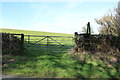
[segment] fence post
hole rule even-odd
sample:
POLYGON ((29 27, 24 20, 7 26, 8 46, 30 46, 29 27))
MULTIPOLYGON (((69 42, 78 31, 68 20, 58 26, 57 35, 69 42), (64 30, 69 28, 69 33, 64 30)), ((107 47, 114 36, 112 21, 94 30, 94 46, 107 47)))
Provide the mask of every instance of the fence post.
POLYGON ((24 45, 24 34, 21 34, 21 49, 23 49, 24 45))

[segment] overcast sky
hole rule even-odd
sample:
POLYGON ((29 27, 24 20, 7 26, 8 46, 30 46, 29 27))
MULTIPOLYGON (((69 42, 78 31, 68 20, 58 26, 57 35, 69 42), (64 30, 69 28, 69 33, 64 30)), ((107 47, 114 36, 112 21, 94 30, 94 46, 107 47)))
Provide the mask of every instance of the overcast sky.
POLYGON ((41 2, 43 1, 37 2, 2 2, 2 18, 0 22, 0 23, 4 23, 2 24, 2 28, 16 29, 27 30, 41 31, 50 32, 65 33, 72 34, 77 31, 78 32, 80 32, 83 26, 86 26, 87 22, 91 22, 91 26, 96 34, 97 33, 99 32, 97 31, 99 27, 94 20, 95 18, 99 18, 98 19, 108 12, 116 7, 117 5, 118 0, 114 1, 108 2, 110 1, 102 2, 86 1, 72 2, 66 1, 68 2, 57 2, 51 1, 41 2))

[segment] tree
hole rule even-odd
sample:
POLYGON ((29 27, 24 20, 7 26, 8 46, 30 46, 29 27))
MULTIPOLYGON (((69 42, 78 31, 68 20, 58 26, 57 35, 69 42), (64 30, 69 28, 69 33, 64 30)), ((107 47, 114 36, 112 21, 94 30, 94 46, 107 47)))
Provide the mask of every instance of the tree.
POLYGON ((87 32, 87 28, 88 27, 84 26, 82 27, 82 31, 80 32, 85 33, 87 32))
POLYGON ((100 34, 109 35, 120 36, 120 7, 117 8, 113 10, 115 11, 113 13, 109 13, 99 19, 95 19, 95 20, 97 23, 97 24, 101 25, 100 30, 99 29, 100 34))
MULTIPOLYGON (((84 26, 83 25, 81 33, 82 32, 83 33, 87 33, 87 28, 88 27, 84 26)), ((93 28, 91 28, 91 33, 94 33, 93 28)))

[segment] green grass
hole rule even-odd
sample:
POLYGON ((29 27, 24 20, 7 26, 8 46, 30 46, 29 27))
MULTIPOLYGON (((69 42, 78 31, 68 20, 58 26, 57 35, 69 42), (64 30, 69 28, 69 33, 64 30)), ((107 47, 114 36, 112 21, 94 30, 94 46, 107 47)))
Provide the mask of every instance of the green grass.
POLYGON ((40 31, 36 31, 22 30, 12 29, 8 29, 0 28, 0 32, 14 33, 22 34, 20 33, 22 33, 26 35, 36 35, 49 36, 66 36, 73 37, 73 34, 66 34, 60 33, 46 32, 40 31))
MULTIPOLYGON (((36 78, 107 78, 120 77, 119 73, 120 75, 119 68, 118 70, 115 66, 117 65, 118 66, 120 65, 114 64, 114 66, 110 67, 104 63, 104 61, 100 59, 96 59, 97 56, 93 55, 85 54, 84 56, 83 54, 77 55, 77 53, 70 55, 69 55, 65 52, 41 52, 46 50, 46 48, 42 48, 34 47, 34 46, 29 49, 37 49, 37 51, 33 51, 29 50, 24 52, 24 55, 15 55, 17 56, 9 55, 10 54, 6 55, 3 56, 3 60, 9 60, 13 59, 15 61, 5 64, 8 66, 3 68, 3 74, 12 75, 29 77, 36 78)), ((58 36, 70 36, 72 37, 74 35, 68 34, 51 33, 47 32, 31 31, 20 30, 8 29, 2 29, 2 32, 20 33, 24 33, 26 35, 33 35, 58 36)), ((68 39, 60 38, 58 39, 64 41, 60 43, 64 44, 66 47, 72 45, 70 41, 65 41, 68 39)), ((33 43, 39 40, 40 38, 33 37, 30 39, 34 39, 33 41, 31 40, 30 43, 33 43)), ((51 50, 55 48, 49 47, 50 51, 51 50)), ((57 43, 55 43, 54 45, 56 48, 57 43)), ((40 44, 43 42, 41 42, 38 44, 44 45, 46 44, 40 44)), ((42 41, 45 42, 46 40, 42 41)), ((55 37, 54 39, 56 40, 55 37)), ((27 45, 26 43, 25 46, 27 45)), ((30 44, 29 46, 31 46, 30 44)), ((27 41, 27 38, 26 39, 27 41)))
POLYGON ((72 58, 66 54, 64 53, 53 53, 45 52, 47 53, 35 52, 29 51, 23 56, 13 56, 9 55, 8 54, 7 59, 14 59, 14 62, 10 64, 8 64, 8 68, 3 69, 3 74, 21 76, 36 78, 108 78, 117 77, 119 76, 119 72, 117 72, 116 68, 112 67, 110 68, 106 66, 102 60, 95 61, 89 60, 91 59, 90 56, 84 61, 79 61, 72 58))
POLYGON ((42 53, 38 52, 33 54, 33 52, 27 52, 29 53, 28 56, 22 57, 16 56, 15 62, 16 61, 14 64, 11 64, 9 65, 10 69, 6 69, 2 72, 5 73, 13 75, 17 75, 31 77, 72 77, 73 73, 72 75, 70 72, 74 73, 73 72, 72 66, 68 67, 70 66, 68 65, 73 65, 74 61, 73 62, 70 58, 66 58, 65 55, 66 54, 61 53, 55 54, 57 53, 42 53))

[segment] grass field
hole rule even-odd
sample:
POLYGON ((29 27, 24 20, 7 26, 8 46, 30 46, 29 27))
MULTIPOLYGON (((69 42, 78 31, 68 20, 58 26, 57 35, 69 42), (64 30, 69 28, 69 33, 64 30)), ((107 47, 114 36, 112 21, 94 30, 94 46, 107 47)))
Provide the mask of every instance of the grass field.
MULTIPOLYGON (((12 56, 14 55, 5 55, 3 56, 3 60, 5 60, 9 63, 3 65, 3 74, 12 75, 29 77, 36 78, 116 78, 120 77, 120 68, 119 70, 120 65, 118 64, 109 65, 104 62, 103 60, 98 58, 100 56, 86 53, 82 53, 78 55, 77 53, 69 55, 68 52, 41 52, 39 48, 38 51, 34 51, 26 50, 24 54, 25 55, 12 56)), ((20 33, 24 33, 26 35, 37 35, 54 36, 68 36, 72 37, 74 35, 70 34, 65 34, 53 33, 34 31, 17 30, 9 29, 2 29, 2 32, 20 33)), ((71 45, 70 42, 61 42, 64 43, 67 45, 71 45)), ((31 38, 34 39, 33 42, 38 38, 31 38)), ((61 40, 65 41, 66 39, 65 40, 61 39, 61 40)), ((43 50, 45 50, 44 47, 43 50)))
POLYGON ((49 36, 66 36, 73 37, 73 34, 68 34, 58 33, 46 32, 38 31, 34 31, 22 30, 12 29, 8 29, 0 28, 0 31, 3 32, 12 33, 16 33, 21 34, 22 33, 26 35, 36 35, 49 36))

